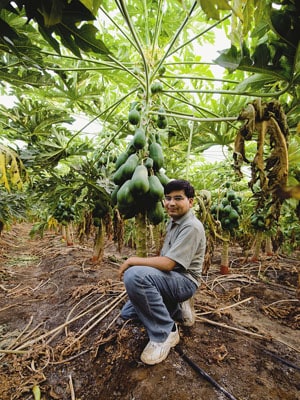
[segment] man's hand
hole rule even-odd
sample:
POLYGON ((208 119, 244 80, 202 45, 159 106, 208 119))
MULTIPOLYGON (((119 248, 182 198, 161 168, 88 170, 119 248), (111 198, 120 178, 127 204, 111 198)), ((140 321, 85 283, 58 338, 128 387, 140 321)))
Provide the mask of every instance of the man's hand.
POLYGON ((132 265, 129 263, 129 259, 125 261, 119 268, 118 275, 119 273, 119 279, 122 280, 123 280, 123 278, 124 272, 132 265))

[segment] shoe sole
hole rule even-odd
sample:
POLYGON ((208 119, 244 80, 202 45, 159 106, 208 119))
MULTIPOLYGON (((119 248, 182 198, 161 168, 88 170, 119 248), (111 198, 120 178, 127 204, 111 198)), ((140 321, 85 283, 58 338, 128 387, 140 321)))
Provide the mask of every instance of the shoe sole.
MULTIPOLYGON (((141 361, 146 364, 149 365, 154 365, 159 363, 163 361, 168 357, 169 353, 168 351, 168 353, 159 358, 159 359, 147 361, 144 359, 143 358, 143 353, 141 356, 141 361)), ((180 339, 179 333, 174 340, 170 345, 170 349, 174 347, 179 343, 180 339)))

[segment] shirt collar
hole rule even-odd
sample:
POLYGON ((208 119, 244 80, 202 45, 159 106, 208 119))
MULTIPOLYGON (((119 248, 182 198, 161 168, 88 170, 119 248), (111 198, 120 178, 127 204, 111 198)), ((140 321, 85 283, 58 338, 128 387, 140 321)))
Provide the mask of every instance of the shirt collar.
POLYGON ((182 217, 177 220, 175 220, 171 219, 171 226, 175 225, 179 225, 182 224, 185 220, 189 218, 189 217, 192 212, 191 208, 190 210, 186 211, 188 212, 182 216, 182 217))

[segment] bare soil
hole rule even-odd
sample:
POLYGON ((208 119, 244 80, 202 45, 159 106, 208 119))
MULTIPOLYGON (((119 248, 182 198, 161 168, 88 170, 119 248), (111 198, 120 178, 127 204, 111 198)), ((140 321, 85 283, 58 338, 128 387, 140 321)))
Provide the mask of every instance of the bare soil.
POLYGON ((118 265, 132 250, 127 248, 120 254, 113 242, 106 243, 104 260, 97 265, 91 263, 92 243, 68 247, 58 234, 48 232, 42 237, 29 238, 30 224, 20 224, 0 236, 0 400, 26 399, 99 400, 121 399, 126 400, 194 400, 221 400, 225 399, 254 400, 300 400, 300 301, 297 297, 297 274, 299 270, 299 259, 298 255, 266 257, 256 264, 244 260, 241 248, 233 247, 231 251, 231 274, 219 275, 219 251, 215 252, 212 265, 195 297, 196 323, 192 328, 180 327, 181 342, 163 363, 153 366, 146 366, 138 359, 148 339, 141 324, 120 320, 119 311, 126 298, 123 284, 117 277, 118 265))

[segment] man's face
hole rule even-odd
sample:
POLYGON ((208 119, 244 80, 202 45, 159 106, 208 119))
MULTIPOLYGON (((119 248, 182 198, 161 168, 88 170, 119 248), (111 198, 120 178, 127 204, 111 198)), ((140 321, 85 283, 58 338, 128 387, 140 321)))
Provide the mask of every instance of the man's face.
POLYGON ((175 190, 177 191, 173 191, 166 195, 164 201, 164 205, 165 209, 168 214, 173 220, 177 220, 187 213, 192 206, 193 202, 193 199, 190 199, 186 197, 184 190, 175 190))

